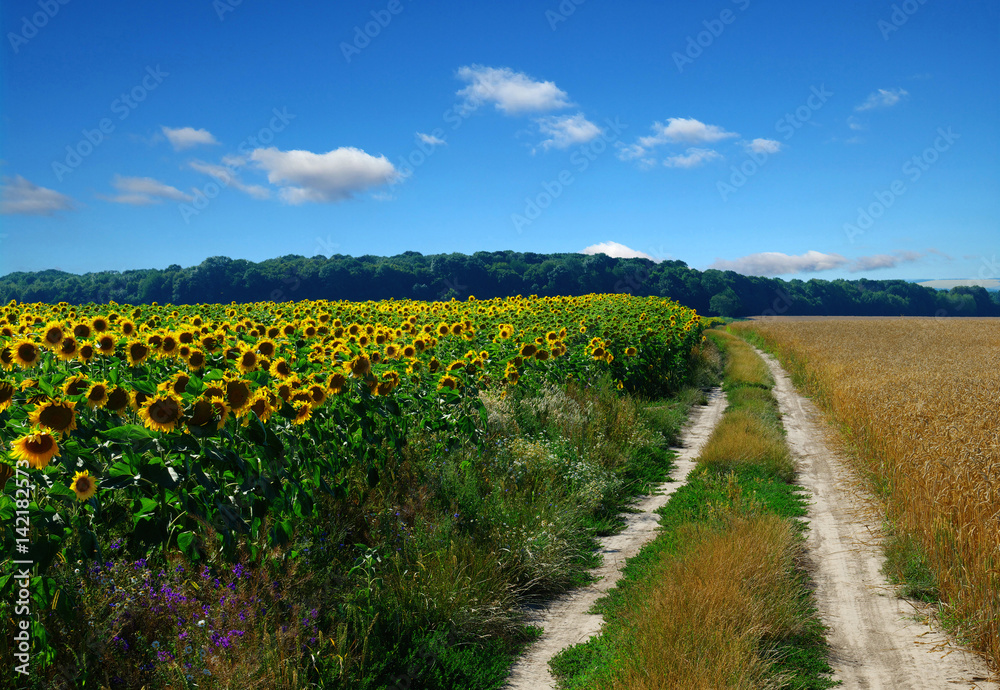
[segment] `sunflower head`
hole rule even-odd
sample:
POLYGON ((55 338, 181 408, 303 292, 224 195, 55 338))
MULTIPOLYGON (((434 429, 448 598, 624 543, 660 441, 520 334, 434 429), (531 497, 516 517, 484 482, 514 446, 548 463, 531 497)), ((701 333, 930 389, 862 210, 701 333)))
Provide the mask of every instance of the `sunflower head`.
POLYGON ((148 357, 150 353, 150 345, 139 340, 132 340, 127 345, 126 349, 127 359, 130 366, 136 367, 142 364, 148 357))
POLYGON ((41 352, 38 346, 31 339, 21 339, 14 344, 12 348, 13 356, 14 361, 22 368, 32 368, 38 364, 41 356, 41 352))
POLYGON ((221 430, 229 417, 229 407, 221 398, 215 397, 203 398, 194 403, 185 421, 189 428, 193 427, 201 429, 206 429, 214 423, 217 430, 221 430))
POLYGON ((31 433, 27 434, 15 440, 11 445, 10 454, 17 460, 26 462, 33 468, 43 468, 47 466, 51 458, 60 455, 56 437, 46 431, 36 429, 31 433))
POLYGON ((94 382, 87 391, 86 396, 86 402, 89 409, 98 409, 105 406, 108 402, 109 392, 108 386, 106 382, 94 382))
POLYGON ((351 377, 358 378, 362 378, 371 371, 371 360, 368 355, 362 353, 345 363, 345 370, 351 377))
POLYGON ((8 408, 12 403, 13 398, 15 391, 15 387, 10 383, 6 381, 0 381, 0 412, 2 412, 8 408))
POLYGON ((128 391, 120 386, 117 386, 108 393, 108 398, 105 404, 105 408, 111 412, 118 415, 124 415, 128 408, 130 401, 130 397, 128 391))
POLYGON ((145 403, 139 410, 139 414, 147 428, 166 433, 173 431, 184 417, 180 398, 172 393, 161 392, 147 399, 145 403))
POLYGON ((89 499, 96 493, 97 487, 97 478, 89 476, 89 471, 85 470, 82 472, 76 472, 70 486, 76 495, 78 500, 82 502, 89 499))
POLYGON ((249 383, 243 379, 235 378, 226 378, 224 382, 225 392, 225 400, 233 412, 242 415, 249 405, 252 398, 252 392, 249 383))
POLYGON ((347 377, 343 374, 338 372, 330 376, 327 385, 330 394, 337 395, 343 392, 347 384, 347 377))
POLYGON ((42 339, 43 344, 48 347, 53 349, 58 347, 66 335, 63 325, 55 320, 47 324, 44 329, 42 339))

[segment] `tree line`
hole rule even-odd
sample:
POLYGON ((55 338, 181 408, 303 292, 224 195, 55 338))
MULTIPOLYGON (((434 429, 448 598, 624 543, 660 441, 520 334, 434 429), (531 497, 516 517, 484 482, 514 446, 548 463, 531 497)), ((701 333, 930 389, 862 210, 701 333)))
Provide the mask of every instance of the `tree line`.
POLYGON ((255 263, 247 260, 213 256, 194 267, 169 266, 164 269, 111 270, 78 275, 56 270, 11 273, 0 278, 0 301, 141 304, 154 302, 180 304, 302 300, 306 299, 355 300, 414 299, 420 300, 479 299, 531 294, 543 296, 613 293, 669 297, 704 314, 739 317, 757 315, 1000 316, 1000 295, 978 287, 958 287, 943 292, 901 280, 791 280, 743 275, 730 271, 692 269, 681 261, 654 262, 644 259, 570 253, 544 254, 508 251, 424 255, 413 251, 390 257, 334 255, 330 257, 290 255, 255 263))

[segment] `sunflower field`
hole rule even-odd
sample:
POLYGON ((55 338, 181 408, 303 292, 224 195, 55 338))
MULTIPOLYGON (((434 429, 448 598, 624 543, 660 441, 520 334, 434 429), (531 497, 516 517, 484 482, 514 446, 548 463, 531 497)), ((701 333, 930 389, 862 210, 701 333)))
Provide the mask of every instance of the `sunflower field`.
MULTIPOLYGON (((582 386, 606 376, 623 392, 649 398, 674 391, 687 376, 687 357, 702 340, 703 322, 695 312, 669 300, 615 294, 567 298, 512 298, 431 303, 411 301, 171 305, 9 304, 0 308, 0 509, 4 561, 0 573, 0 607, 16 599, 18 561, 30 563, 33 610, 71 611, 75 597, 50 572, 65 562, 105 563, 111 543, 127 545, 131 552, 183 553, 190 562, 235 558, 239 548, 253 555, 290 544, 297 523, 316 514, 319 496, 336 501, 348 498, 348 473, 363 470, 370 486, 378 485, 386 449, 401 449, 417 434, 432 455, 448 453, 455 445, 485 442, 486 414, 481 395, 523 396, 572 381, 582 386)), ((44 643, 47 631, 36 620, 32 637, 44 643)), ((0 610, 8 625, 11 607, 0 610)))

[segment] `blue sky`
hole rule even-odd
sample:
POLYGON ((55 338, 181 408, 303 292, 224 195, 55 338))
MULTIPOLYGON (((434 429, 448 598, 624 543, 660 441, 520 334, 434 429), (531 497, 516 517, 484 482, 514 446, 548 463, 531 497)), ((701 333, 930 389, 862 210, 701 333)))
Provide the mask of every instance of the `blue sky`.
POLYGON ((288 3, 248 0, 137 3, 40 0, 2 4, 0 272, 53 268, 76 272, 196 264, 213 255, 260 260, 282 255, 431 253, 510 249, 539 252, 606 251, 791 278, 997 278, 1000 231, 1000 10, 993 2, 920 2, 763 3, 758 0, 670 3, 573 0, 510 4, 384 0, 350 3, 288 3))

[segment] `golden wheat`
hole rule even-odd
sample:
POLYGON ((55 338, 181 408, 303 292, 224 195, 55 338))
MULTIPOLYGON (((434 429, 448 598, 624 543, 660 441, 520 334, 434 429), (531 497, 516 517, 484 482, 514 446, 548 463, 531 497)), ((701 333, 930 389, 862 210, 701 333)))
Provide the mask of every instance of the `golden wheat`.
POLYGON ((847 436, 860 472, 869 477, 884 499, 887 516, 902 531, 916 536, 925 548, 949 616, 972 646, 985 654, 995 668, 1000 667, 1000 319, 913 319, 831 320, 773 320, 738 326, 758 332, 800 382, 836 421, 848 427, 847 436))

